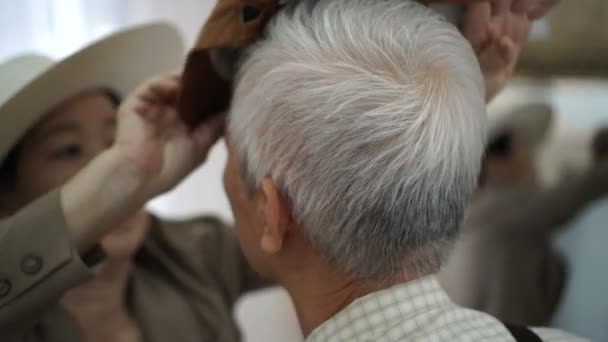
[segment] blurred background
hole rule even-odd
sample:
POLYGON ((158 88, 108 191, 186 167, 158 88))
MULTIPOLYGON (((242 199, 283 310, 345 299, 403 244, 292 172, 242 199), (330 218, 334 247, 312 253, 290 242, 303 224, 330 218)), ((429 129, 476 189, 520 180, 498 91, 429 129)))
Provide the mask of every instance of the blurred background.
MULTIPOLYGON (((532 39, 522 58, 517 80, 500 97, 493 106, 505 106, 523 99, 542 99, 553 106, 556 116, 537 161, 542 181, 549 186, 557 184, 564 175, 585 171, 591 163, 591 141, 594 133, 608 122, 608 0, 563 0, 561 5, 546 19, 536 24, 532 39)), ((21 53, 38 52, 57 58, 65 57, 89 42, 121 28, 157 20, 170 21, 180 29, 188 46, 192 44, 215 1, 211 0, 28 0, 13 1, 2 0, 0 4, 0 61, 21 53)), ((608 199, 591 204, 563 230, 554 242, 567 258, 570 272, 568 285, 552 325, 599 341, 608 341, 608 297, 605 292, 608 288, 608 274, 605 263, 608 258, 608 199)), ((208 162, 174 191, 150 203, 150 208, 163 217, 186 217, 203 213, 214 213, 230 223, 232 217, 221 184, 221 175, 226 155, 224 146, 220 144, 213 151, 208 162)), ((270 290, 248 296, 240 303, 236 314, 242 326, 246 341, 300 341, 301 337, 290 300, 282 290, 270 290)))

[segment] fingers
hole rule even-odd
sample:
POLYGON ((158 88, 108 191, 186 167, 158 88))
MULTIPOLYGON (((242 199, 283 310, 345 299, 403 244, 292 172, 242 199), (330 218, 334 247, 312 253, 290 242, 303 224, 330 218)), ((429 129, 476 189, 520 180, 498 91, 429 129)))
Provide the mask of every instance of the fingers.
POLYGON ((528 39, 532 25, 526 14, 510 14, 506 19, 504 29, 504 31, 497 37, 496 42, 498 53, 505 63, 506 67, 512 71, 514 68, 520 53, 528 39))
POLYGON ((180 83, 179 78, 173 77, 168 77, 150 82, 148 88, 142 94, 141 98, 152 103, 157 104, 176 105, 178 100, 180 89, 180 83))
POLYGON ((512 9, 512 0, 496 0, 491 2, 492 10, 492 15, 495 16, 504 16, 510 13, 512 9))
POLYGON ((522 14, 524 13, 528 15, 530 19, 535 20, 540 18, 544 16, 555 6, 559 3, 559 0, 514 0, 513 2, 512 9, 514 13, 522 14))
POLYGON ((133 107, 136 113, 149 122, 153 123, 160 120, 168 120, 172 115, 176 117, 173 109, 176 109, 179 96, 181 76, 179 73, 173 73, 162 77, 156 78, 142 84, 134 94, 133 99, 134 102, 133 107))
POLYGON ((178 73, 173 73, 153 79, 143 83, 123 102, 134 109, 137 113, 144 116, 151 115, 152 109, 155 107, 163 105, 176 106, 179 96, 181 80, 181 75, 178 73))
POLYGON ((513 2, 512 9, 514 13, 518 13, 519 14, 528 12, 533 4, 533 2, 538 1, 536 0, 531 1, 529 0, 514 0, 513 2))
POLYGON ((519 53, 517 45, 513 41, 510 37, 506 36, 500 39, 497 43, 497 51, 499 56, 502 60, 505 67, 503 68, 507 74, 512 73, 515 67, 518 57, 519 53))
MULTIPOLYGON (((540 18, 544 16, 555 6, 559 3, 559 0, 539 0, 534 2, 534 6, 529 9, 527 13, 531 20, 535 20, 540 18)), ((519 1, 524 2, 524 0, 519 1)))
POLYGON ((538 19, 544 16, 555 6, 559 3, 559 0, 425 0, 421 2, 427 5, 433 3, 446 3, 468 5, 478 4, 482 2, 491 3, 496 9, 501 11, 505 8, 516 14, 526 14, 532 20, 538 19))
POLYGON ((141 84, 133 93, 133 97, 140 101, 150 104, 169 104, 176 103, 180 91, 181 75, 177 73, 173 73, 155 78, 141 84))
POLYGON ((480 53, 480 51, 484 49, 491 39, 490 32, 489 30, 491 25, 492 11, 491 5, 487 2, 483 2, 469 6, 466 10, 463 19, 462 33, 470 42, 476 53, 480 53))
POLYGON ((507 36, 503 36, 493 42, 479 57, 480 64, 486 80, 486 85, 487 101, 491 100, 505 85, 509 81, 513 74, 518 60, 520 48, 515 44, 511 38, 507 36))
MULTIPOLYGON (((508 0, 512 3, 509 4, 511 13, 512 12, 520 15, 524 14, 528 16, 531 20, 535 20, 540 18, 544 16, 555 6, 559 3, 559 0, 508 0)), ((490 0, 497 3, 500 2, 507 1, 505 0, 490 0)))

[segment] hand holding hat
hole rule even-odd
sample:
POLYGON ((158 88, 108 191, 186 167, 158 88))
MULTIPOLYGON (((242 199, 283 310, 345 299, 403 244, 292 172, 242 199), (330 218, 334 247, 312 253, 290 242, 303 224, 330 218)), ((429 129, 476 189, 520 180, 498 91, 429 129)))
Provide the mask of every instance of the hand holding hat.
POLYGON ((118 124, 116 140, 112 149, 124 159, 129 161, 131 175, 137 182, 139 194, 144 200, 169 190, 205 160, 210 149, 223 134, 223 121, 221 117, 215 117, 204 122, 193 130, 189 130, 177 114, 177 103, 181 79, 179 75, 174 74, 151 80, 143 84, 124 101, 118 110, 118 124))
POLYGON ((472 44, 480 63, 486 83, 486 99, 489 103, 512 78, 518 60, 524 45, 527 41, 532 27, 532 22, 525 13, 515 13, 508 8, 508 0, 502 6, 494 7, 488 2, 471 5, 465 13, 462 30, 464 35, 472 44))
MULTIPOLYGON (((179 107, 180 115, 189 125, 193 125, 217 113, 225 112, 228 108, 231 96, 231 84, 235 65, 240 50, 260 38, 267 23, 283 4, 296 0, 218 0, 188 57, 183 78, 183 87, 179 107)), ((511 77, 522 46, 527 39, 531 26, 530 21, 543 15, 559 1, 556 0, 422 0, 425 4, 440 3, 462 4, 468 6, 463 23, 463 32, 475 48, 486 76, 488 99, 492 99, 511 77)))
POLYGON ((466 9, 461 25, 462 32, 471 43, 478 57, 486 82, 486 98, 489 103, 512 78, 517 62, 530 33, 532 26, 532 21, 546 15, 560 0, 424 0, 428 3, 448 3, 465 5, 466 9))
POLYGON ((425 3, 450 3, 468 5, 483 2, 488 2, 495 6, 506 6, 506 8, 517 14, 525 14, 529 19, 534 20, 541 18, 549 12, 554 6, 558 4, 560 0, 426 0, 425 3))
POLYGON ((112 227, 126 218, 144 205, 147 200, 172 188, 204 160, 209 150, 223 133, 223 120, 219 117, 207 121, 193 130, 187 128, 177 113, 177 98, 181 81, 178 76, 171 75, 146 82, 124 100, 119 109, 117 135, 114 145, 94 159, 61 189, 62 203, 67 221, 79 250, 84 252, 93 245, 105 234, 104 227, 112 227))

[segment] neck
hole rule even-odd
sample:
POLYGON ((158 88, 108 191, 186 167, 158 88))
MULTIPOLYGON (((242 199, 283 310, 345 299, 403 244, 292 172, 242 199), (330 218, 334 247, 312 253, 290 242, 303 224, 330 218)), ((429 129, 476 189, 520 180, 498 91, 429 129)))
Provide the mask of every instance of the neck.
POLYGON ((307 337, 324 322, 340 312, 357 299, 378 291, 392 287, 398 284, 413 280, 416 278, 399 277, 381 282, 368 282, 356 280, 343 274, 339 274, 327 267, 312 267, 303 270, 299 269, 280 281, 292 298, 303 334, 307 337))

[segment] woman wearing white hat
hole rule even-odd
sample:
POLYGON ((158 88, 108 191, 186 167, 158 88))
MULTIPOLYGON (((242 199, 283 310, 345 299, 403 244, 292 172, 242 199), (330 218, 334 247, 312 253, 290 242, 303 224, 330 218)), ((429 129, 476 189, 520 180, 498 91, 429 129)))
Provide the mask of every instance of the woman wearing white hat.
POLYGON ((118 94, 126 94, 147 77, 173 68, 181 62, 183 48, 178 34, 170 26, 158 24, 125 31, 96 43, 56 64, 41 56, 19 57, 0 66, 0 210, 4 217, 0 222, 0 341, 235 341, 240 337, 232 316, 232 306, 242 292, 260 285, 261 281, 250 270, 231 231, 216 219, 206 218, 185 222, 163 222, 148 215, 142 209, 146 200, 169 189, 198 165, 221 134, 222 120, 212 120, 192 131, 186 129, 174 111, 179 84, 177 77, 168 77, 146 83, 123 103, 117 113, 118 94), (100 250, 106 253, 103 263, 98 257, 100 250))

